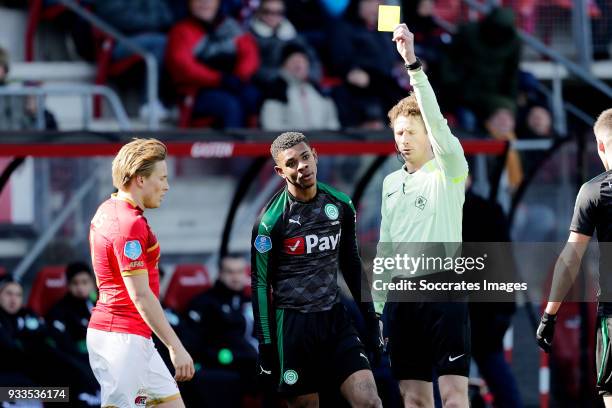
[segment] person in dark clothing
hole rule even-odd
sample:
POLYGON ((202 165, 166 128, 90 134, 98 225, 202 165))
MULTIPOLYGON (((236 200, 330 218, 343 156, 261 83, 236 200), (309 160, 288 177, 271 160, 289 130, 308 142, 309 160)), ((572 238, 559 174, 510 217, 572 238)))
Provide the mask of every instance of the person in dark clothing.
POLYGON ((166 62, 170 75, 179 94, 194 96, 193 115, 213 117, 222 127, 229 128, 243 127, 257 112, 259 101, 259 92, 250 82, 260 65, 258 50, 255 40, 249 33, 244 31, 237 21, 224 15, 220 7, 220 0, 189 0, 190 16, 173 27, 169 35, 168 46, 166 50, 166 62))
MULTIPOLYGON (((554 141, 560 137, 553 127, 552 117, 550 111, 545 105, 535 104, 526 108, 523 118, 519 118, 517 122, 521 124, 517 131, 517 135, 519 139, 547 139, 554 141)), ((521 160, 523 164, 525 175, 528 177, 531 172, 535 171, 540 167, 542 160, 546 160, 547 152, 543 150, 528 150, 520 152, 521 160)))
MULTIPOLYGON (((158 65, 158 78, 161 85, 163 64, 167 40, 167 32, 175 20, 173 9, 169 0, 94 0, 94 10, 98 16, 118 30, 134 43, 153 55, 158 65)), ((152 108, 158 117, 163 120, 168 116, 168 112, 160 101, 156 100, 153 106, 143 105, 140 110, 140 117, 147 117, 152 108)), ((118 60, 126 58, 134 54, 132 49, 122 42, 117 42, 114 46, 112 52, 112 60, 118 60)), ((144 98, 144 82, 140 84, 144 98)))
POLYGON ((340 120, 343 126, 362 126, 382 128, 386 118, 385 114, 404 94, 393 71, 404 73, 405 69, 395 70, 402 65, 393 43, 389 39, 389 34, 377 31, 377 6, 383 2, 368 0, 360 0, 352 3, 347 13, 346 21, 341 21, 333 26, 329 37, 330 65, 331 74, 341 77, 345 84, 335 89, 332 95, 336 102, 339 112, 340 120))
POLYGON ((404 20, 411 31, 414 35, 415 47, 415 52, 426 66, 430 80, 435 86, 437 79, 438 72, 437 68, 442 55, 444 45, 450 42, 451 38, 450 34, 438 24, 434 17, 434 4, 433 0, 403 0, 401 4, 404 20))
POLYGON ((203 367, 196 374, 195 381, 203 392, 200 393, 201 398, 209 406, 238 406, 245 395, 252 395, 256 392, 253 387, 255 376, 254 368, 257 359, 256 340, 252 337, 253 327, 252 309, 250 298, 246 296, 244 290, 248 283, 246 259, 236 253, 223 256, 219 263, 219 277, 212 288, 197 296, 191 301, 186 313, 186 322, 194 337, 193 348, 190 350, 198 367, 203 367))
POLYGON ((285 2, 281 0, 262 0, 254 16, 248 22, 250 32, 255 38, 260 52, 261 64, 254 78, 258 86, 265 92, 265 88, 279 78, 283 62, 282 56, 284 48, 289 44, 299 44, 304 50, 310 62, 309 76, 310 80, 318 81, 321 76, 321 66, 315 51, 297 31, 289 19, 285 17, 285 2))
POLYGON ((328 30, 337 23, 345 12, 351 0, 291 0, 286 2, 287 10, 287 16, 297 30, 317 51, 320 57, 327 63, 327 42, 329 38, 328 30))
MULTIPOLYGON (((515 309, 515 305, 510 295, 508 301, 496 303, 488 302, 484 303, 472 302, 469 306, 471 325, 472 355, 482 376, 494 397, 495 407, 506 408, 513 408, 522 407, 518 385, 509 365, 505 359, 503 349, 503 337, 510 326, 515 309)), ((500 205, 477 195, 468 189, 466 193, 463 209, 463 241, 471 247, 473 242, 494 243, 488 250, 504 251, 508 249, 501 246, 500 242, 510 242, 509 223, 500 205)), ((488 260, 493 262, 503 260, 507 262, 513 255, 503 256, 501 251, 495 256, 490 256, 488 260)), ((509 268, 501 267, 498 271, 505 270, 509 268)), ((488 269, 496 270, 495 265, 488 269)))
POLYGON ((66 278, 68 286, 68 293, 57 303, 51 308, 46 317, 46 321, 58 335, 65 336, 71 350, 75 356, 83 360, 89 369, 89 359, 86 344, 86 336, 87 328, 91 314, 91 311, 95 304, 96 298, 95 286, 93 274, 89 265, 83 262, 75 262, 68 265, 66 269, 66 278))
POLYGON ((251 378, 257 356, 256 347, 256 341, 252 336, 252 309, 250 298, 245 295, 244 290, 248 282, 247 269, 247 262, 242 256, 231 254, 222 258, 219 265, 219 276, 213 287, 193 299, 187 311, 188 319, 194 328, 200 341, 201 349, 194 353, 194 358, 206 367, 210 367, 236 369, 251 378))
POLYGON ((466 130, 476 131, 477 123, 484 120, 491 102, 500 98, 505 98, 515 102, 517 97, 521 43, 516 30, 514 14, 510 8, 494 8, 485 18, 477 22, 471 22, 461 26, 440 62, 440 82, 446 90, 448 108, 459 109, 459 122, 466 130))
POLYGON ((2 386, 13 386, 12 373, 17 373, 17 378, 28 379, 38 386, 65 386, 69 384, 71 388, 71 402, 76 406, 100 406, 99 388, 93 374, 62 344, 58 343, 43 319, 31 311, 23 307, 23 287, 9 276, 4 276, 0 282, 0 356, 0 381, 2 386))

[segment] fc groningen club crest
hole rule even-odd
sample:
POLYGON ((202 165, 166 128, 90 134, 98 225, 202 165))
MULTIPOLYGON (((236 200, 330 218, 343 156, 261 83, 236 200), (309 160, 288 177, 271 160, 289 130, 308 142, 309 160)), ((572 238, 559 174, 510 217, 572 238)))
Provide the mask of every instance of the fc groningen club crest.
POLYGON ((337 219, 339 215, 338 208, 333 204, 327 204, 324 209, 325 213, 329 219, 333 220, 337 219))
POLYGON ((294 370, 288 370, 284 372, 283 377, 284 382, 289 385, 294 385, 298 380, 298 375, 296 371, 294 370))

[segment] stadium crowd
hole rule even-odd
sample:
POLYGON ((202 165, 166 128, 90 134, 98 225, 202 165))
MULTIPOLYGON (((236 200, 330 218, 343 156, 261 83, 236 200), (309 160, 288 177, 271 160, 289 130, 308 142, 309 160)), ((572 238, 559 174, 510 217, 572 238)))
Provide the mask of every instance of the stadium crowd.
MULTIPOLYGON (((90 0, 82 3, 134 43, 154 56, 159 68, 159 96, 152 105, 145 100, 144 63, 123 42, 111 40, 67 11, 55 19, 58 25, 69 26, 82 58, 97 62, 99 72, 115 72, 112 76, 125 88, 137 86, 141 95, 140 116, 145 119, 153 109, 158 117, 185 127, 240 128, 261 128, 267 130, 335 130, 347 128, 383 129, 387 127, 386 111, 410 89, 408 77, 387 33, 377 31, 377 10, 382 0, 309 1, 287 2, 280 0, 241 1, 237 0, 192 0, 178 1, 156 0, 90 0), (103 48, 109 60, 102 58, 103 48)), ((403 19, 414 34, 417 51, 438 94, 439 103, 450 124, 460 135, 507 140, 534 138, 556 139, 548 98, 540 92, 534 75, 519 69, 521 50, 516 21, 525 26, 524 16, 514 11, 519 6, 494 8, 479 21, 460 22, 461 10, 432 0, 394 2, 402 6, 403 19), (451 32, 441 18, 456 25, 451 32)), ((36 124, 36 98, 1 97, 0 102, 0 126, 8 130, 33 128, 36 124)), ((511 197, 535 163, 532 155, 509 151, 501 193, 511 197)), ((9 55, 0 49, 0 85, 10 86, 9 55)), ((45 129, 57 129, 57 123, 51 111, 44 110, 45 129)), ((47 6, 58 5, 53 0, 45 0, 47 6)))
MULTIPOLYGON (((144 118, 152 108, 164 119, 177 107, 188 114, 185 125, 225 128, 244 127, 305 130, 355 127, 381 129, 386 126, 386 113, 391 105, 410 88, 407 76, 387 34, 377 31, 377 6, 386 3, 380 0, 312 1, 288 2, 281 0, 244 1, 234 0, 187 0, 183 2, 160 0, 118 0, 92 1, 82 2, 102 19, 155 57, 159 68, 160 90, 158 100, 152 107, 143 102, 140 113, 144 118)), ((525 120, 535 108, 541 121, 551 122, 547 102, 536 90, 535 80, 529 73, 518 70, 521 48, 517 33, 514 11, 510 8, 496 8, 480 21, 458 24, 453 33, 444 28, 437 15, 443 9, 432 0, 395 2, 402 6, 403 19, 415 35, 417 50, 434 85, 438 85, 440 102, 452 125, 479 134, 488 133, 487 119, 497 110, 504 108, 520 123, 532 123, 525 120)), ((89 31, 79 28, 79 41, 91 40, 87 51, 81 52, 83 58, 96 60, 96 49, 102 47, 99 32, 90 27, 89 31)), ((123 65, 135 57, 123 42, 114 41, 103 45, 111 48, 111 64, 123 65)), ((9 67, 9 56, 3 51, 0 55, 0 82, 5 85, 9 67)), ((515 137, 550 137, 550 132, 537 131, 521 126, 515 137)), ((145 68, 143 64, 127 64, 132 70, 119 70, 123 76, 145 68)), ((80 27, 83 22, 71 17, 67 24, 80 27)), ((138 75, 140 86, 144 92, 143 75, 138 75)), ((66 18, 57 18, 59 24, 66 24, 66 18)), ((512 137, 506 134, 493 137, 512 137)), ((49 0, 45 4, 57 4, 49 0)))

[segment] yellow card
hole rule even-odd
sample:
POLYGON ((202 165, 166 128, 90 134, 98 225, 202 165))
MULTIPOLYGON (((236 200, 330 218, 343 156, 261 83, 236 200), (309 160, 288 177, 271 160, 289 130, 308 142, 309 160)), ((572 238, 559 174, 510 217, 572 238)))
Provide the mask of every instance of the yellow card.
POLYGON ((396 26, 400 24, 400 6, 395 6, 379 5, 378 14, 378 31, 393 32, 396 26))

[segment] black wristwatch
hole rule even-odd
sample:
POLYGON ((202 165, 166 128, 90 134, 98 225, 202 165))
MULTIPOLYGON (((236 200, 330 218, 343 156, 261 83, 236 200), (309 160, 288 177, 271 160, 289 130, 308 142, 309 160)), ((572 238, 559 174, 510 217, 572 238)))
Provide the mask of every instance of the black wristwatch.
POLYGON ((422 63, 420 59, 417 57, 415 62, 411 64, 405 64, 405 68, 409 71, 417 70, 418 69, 422 67, 422 63))

